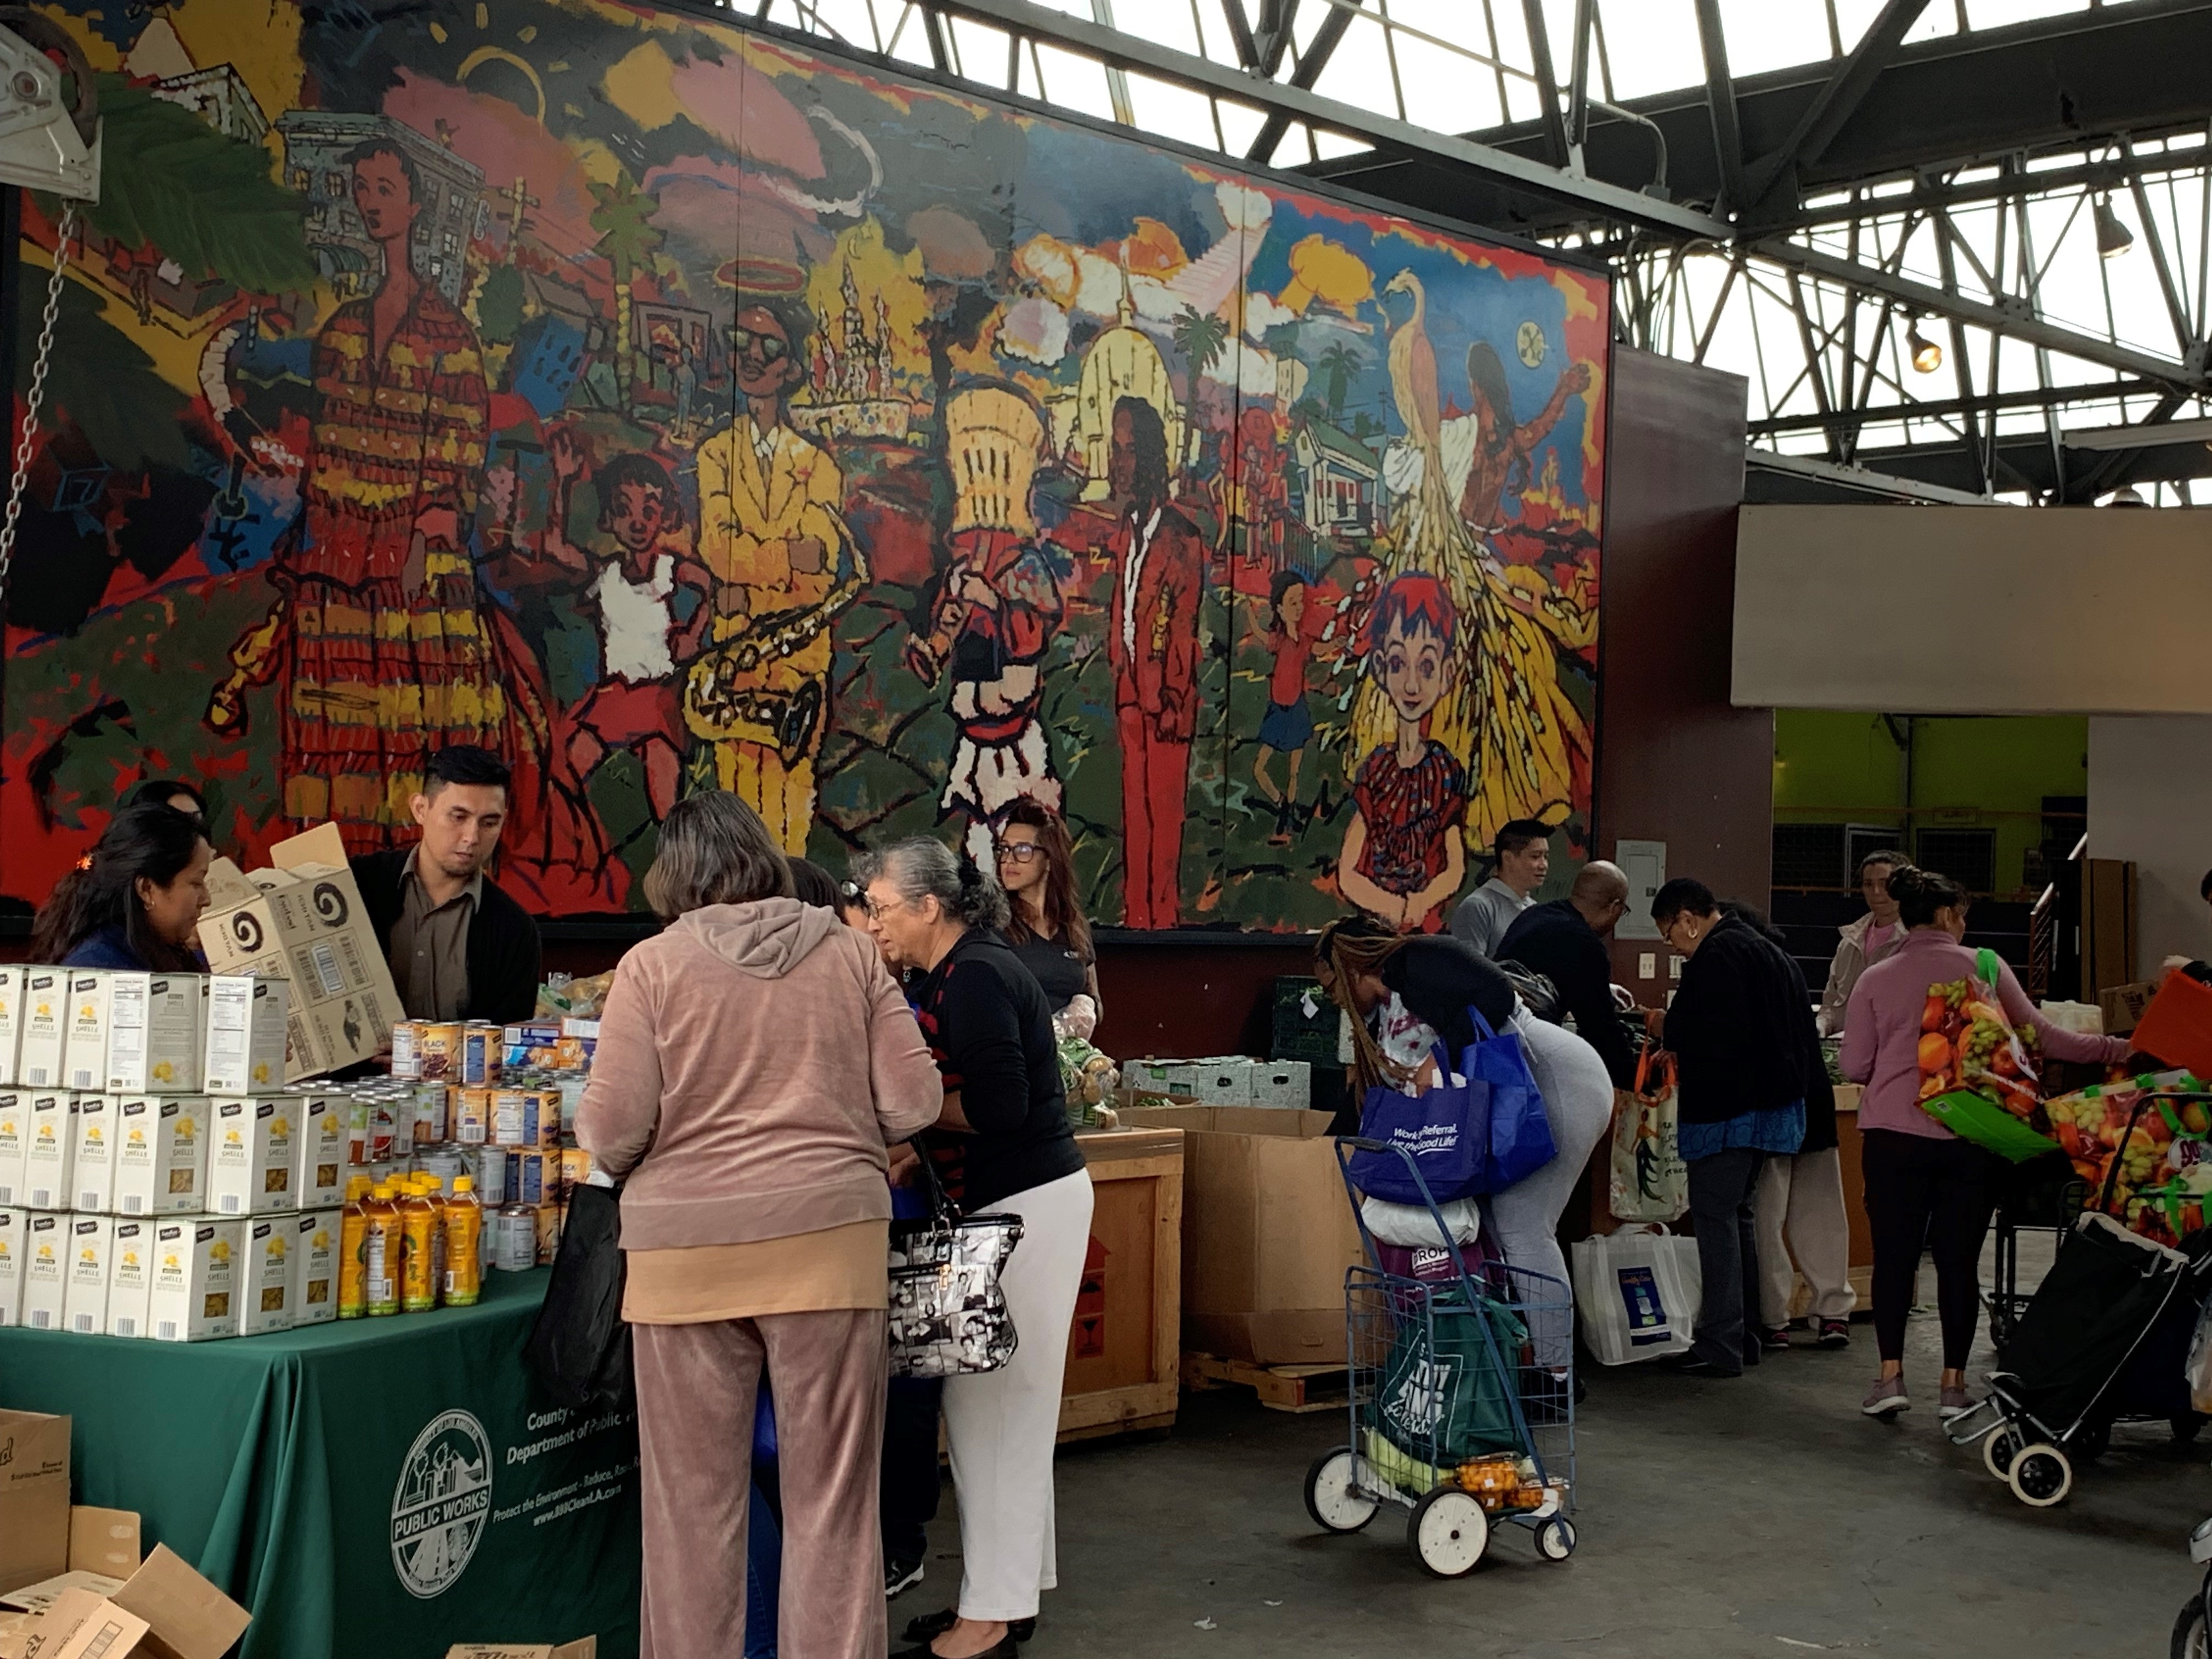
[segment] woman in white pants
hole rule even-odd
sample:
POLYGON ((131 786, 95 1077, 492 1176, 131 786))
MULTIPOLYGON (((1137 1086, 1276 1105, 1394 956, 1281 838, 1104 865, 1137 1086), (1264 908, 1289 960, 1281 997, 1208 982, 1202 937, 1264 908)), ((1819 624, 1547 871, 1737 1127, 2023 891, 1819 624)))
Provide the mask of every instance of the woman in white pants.
POLYGON ((1056 1587, 1053 1465, 1068 1334, 1088 1246, 1094 1196, 1066 1116, 1055 1039, 1043 990, 995 932, 1007 920, 1006 896, 966 853, 957 857, 935 840, 915 839, 865 860, 855 876, 864 884, 871 927, 890 943, 901 960, 925 969, 916 1016, 940 1067, 945 1109, 926 1150, 965 1212, 1018 1213, 1024 1230, 1000 1278, 1018 1344, 1011 1363, 997 1371, 948 1379, 943 1403, 962 1528, 963 1580, 957 1607, 912 1621, 907 1659, 1014 1659, 1017 1641, 1034 1627, 1041 1590, 1056 1587))

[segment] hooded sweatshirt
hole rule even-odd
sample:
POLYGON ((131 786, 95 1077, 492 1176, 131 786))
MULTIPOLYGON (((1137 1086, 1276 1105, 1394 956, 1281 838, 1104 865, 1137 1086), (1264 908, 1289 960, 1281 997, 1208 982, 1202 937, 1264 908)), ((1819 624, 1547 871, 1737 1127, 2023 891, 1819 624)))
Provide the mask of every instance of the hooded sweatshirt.
POLYGON ((827 910, 778 898, 694 910, 623 957, 607 998, 591 1077, 577 1114, 577 1139, 609 1175, 626 1179, 621 1201, 622 1248, 631 1252, 756 1243, 889 1218, 885 1148, 936 1121, 943 1103, 938 1072, 911 1012, 872 944, 827 910))

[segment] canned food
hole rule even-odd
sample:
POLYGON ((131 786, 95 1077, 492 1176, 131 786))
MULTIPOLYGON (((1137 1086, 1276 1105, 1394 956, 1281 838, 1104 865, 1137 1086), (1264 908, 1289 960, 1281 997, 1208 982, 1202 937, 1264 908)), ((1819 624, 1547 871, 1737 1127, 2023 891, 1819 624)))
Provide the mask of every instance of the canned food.
POLYGON ((472 1024, 461 1028, 458 1069, 454 1079, 465 1087, 489 1086, 498 1076, 500 1059, 500 1032, 496 1027, 472 1024))
POLYGON ((423 1060, 422 1042, 423 1029, 422 1022, 409 1020, 395 1023, 392 1030, 391 1075, 395 1079, 415 1080, 422 1078, 423 1060))
POLYGON ((565 1223, 565 1203, 548 1202, 536 1207, 536 1265, 544 1267, 551 1266, 557 1253, 560 1237, 565 1223))
POLYGON ((356 1095, 347 1098, 341 1108, 347 1123, 347 1161, 349 1165, 360 1166, 368 1164, 368 1133, 370 1107, 367 1100, 356 1095))
POLYGON ((372 1097, 362 1103, 367 1114, 366 1141, 367 1162, 373 1165, 389 1164, 394 1160, 393 1125, 388 1103, 372 1097))
POLYGON ((463 1145, 482 1146, 491 1139, 494 1091, 485 1088, 456 1088, 449 1096, 449 1126, 453 1139, 463 1145))
POLYGON ((494 1231, 494 1266, 503 1271, 525 1271, 537 1265, 539 1224, 536 1208, 515 1203, 500 1209, 494 1231))
POLYGON ((560 1097, 556 1091, 514 1088, 495 1091, 492 1102, 493 1129, 491 1139, 495 1144, 513 1146, 542 1146, 557 1144, 560 1132, 560 1097))
POLYGON ((465 1161, 458 1149, 439 1148, 416 1153, 413 1160, 413 1168, 416 1173, 434 1176, 439 1181, 441 1190, 452 1192, 453 1182, 459 1176, 469 1172, 465 1161))
POLYGON ((562 1184, 564 1199, 569 1192, 587 1183, 593 1167, 592 1155, 586 1150, 580 1147, 568 1147, 562 1151, 562 1184))
POLYGON ((506 1154, 512 1179, 508 1195, 512 1201, 534 1206, 558 1200, 560 1194, 557 1160, 552 1167, 552 1181, 548 1184, 546 1162, 538 1149, 527 1148, 511 1151, 506 1154))
POLYGON ((458 1023, 423 1022, 421 1025, 419 1078, 423 1080, 458 1081, 462 1036, 465 1028, 458 1023))
POLYGON ((424 1083, 416 1085, 412 1091, 414 1108, 415 1139, 418 1145, 441 1145, 448 1140, 447 1086, 441 1084, 424 1083))
POLYGON ((514 1191, 511 1154, 507 1149, 492 1146, 465 1148, 465 1154, 477 1179, 478 1197, 489 1212, 508 1201, 514 1191))

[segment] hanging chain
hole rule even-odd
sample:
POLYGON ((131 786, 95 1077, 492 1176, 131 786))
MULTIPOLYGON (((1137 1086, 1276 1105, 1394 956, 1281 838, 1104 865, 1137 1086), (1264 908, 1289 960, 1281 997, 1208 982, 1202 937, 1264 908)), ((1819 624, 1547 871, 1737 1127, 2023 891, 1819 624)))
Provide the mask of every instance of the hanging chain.
POLYGON ((49 368, 70 242, 76 224, 77 204, 74 199, 64 200, 36 350, 26 397, 25 412, 3 517, 0 521, 0 601, 4 601, 8 574, 29 473, 34 457, 37 425, 49 368))

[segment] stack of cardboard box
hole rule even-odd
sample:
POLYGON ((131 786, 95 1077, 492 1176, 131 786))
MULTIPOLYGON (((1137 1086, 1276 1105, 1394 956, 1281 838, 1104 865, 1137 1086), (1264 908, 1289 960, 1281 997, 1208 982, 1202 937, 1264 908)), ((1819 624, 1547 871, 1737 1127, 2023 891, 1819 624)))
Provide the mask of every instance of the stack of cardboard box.
POLYGON ((1241 1054, 1193 1060, 1144 1059, 1129 1062, 1122 1067, 1125 1087, 1135 1096, 1218 1106, 1257 1106, 1302 1110, 1308 1109, 1311 1087, 1311 1063, 1295 1060, 1255 1060, 1241 1054))

